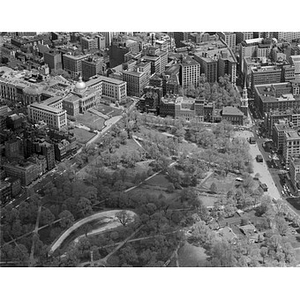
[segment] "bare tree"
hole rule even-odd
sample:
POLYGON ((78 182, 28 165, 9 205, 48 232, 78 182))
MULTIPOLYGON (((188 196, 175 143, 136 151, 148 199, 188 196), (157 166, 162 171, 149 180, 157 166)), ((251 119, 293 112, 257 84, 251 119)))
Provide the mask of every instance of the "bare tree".
POLYGON ((132 217, 127 211, 123 210, 124 211, 121 211, 117 213, 116 212, 116 216, 120 223, 124 226, 125 226, 130 222, 132 221, 132 217))

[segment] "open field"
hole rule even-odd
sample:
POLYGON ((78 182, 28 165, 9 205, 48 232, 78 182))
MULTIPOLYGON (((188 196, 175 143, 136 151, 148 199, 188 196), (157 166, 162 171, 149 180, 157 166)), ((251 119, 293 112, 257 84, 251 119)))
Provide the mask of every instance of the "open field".
POLYGON ((80 144, 84 144, 88 141, 93 137, 95 136, 95 134, 88 131, 84 129, 80 128, 76 128, 71 131, 73 131, 76 138, 76 141, 80 144))
POLYGON ((90 112, 85 112, 84 114, 80 114, 76 116, 76 123, 78 124, 82 124, 92 129, 100 130, 103 128, 104 124, 104 119, 101 117, 97 116, 94 114, 90 112))

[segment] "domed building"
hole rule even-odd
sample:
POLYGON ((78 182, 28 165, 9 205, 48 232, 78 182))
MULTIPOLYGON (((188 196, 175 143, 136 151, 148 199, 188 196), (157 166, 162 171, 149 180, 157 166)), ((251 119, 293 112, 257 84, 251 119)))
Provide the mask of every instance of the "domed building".
POLYGON ((32 104, 32 103, 41 101, 41 97, 43 89, 43 87, 35 85, 29 85, 23 89, 23 104, 26 105, 32 104))
POLYGON ((84 93, 87 89, 86 85, 83 81, 81 76, 80 75, 79 80, 76 84, 74 90, 74 92, 80 94, 84 93))
POLYGON ((67 112, 67 114, 71 116, 75 116, 80 113, 83 113, 89 109, 97 105, 101 96, 99 98, 99 96, 96 89, 94 88, 89 87, 84 81, 83 83, 82 77, 79 77, 79 79, 75 86, 73 90, 68 96, 63 99, 63 107, 67 112))

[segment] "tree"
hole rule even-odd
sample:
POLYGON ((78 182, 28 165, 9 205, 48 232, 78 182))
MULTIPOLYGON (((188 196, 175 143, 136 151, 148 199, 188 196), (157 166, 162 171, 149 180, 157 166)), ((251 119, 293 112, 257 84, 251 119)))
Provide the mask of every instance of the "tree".
POLYGON ((215 182, 213 182, 210 187, 210 192, 214 194, 218 193, 217 192, 217 186, 215 182))
POLYGON ((174 185, 171 183, 169 185, 168 183, 167 190, 168 193, 173 193, 175 189, 174 185))
POLYGON ((127 142, 128 135, 126 131, 122 130, 124 131, 121 131, 119 135, 121 142, 121 144, 125 145, 127 142))
POLYGON ((127 226, 128 222, 129 224, 133 219, 130 213, 125 210, 121 211, 117 213, 115 214, 117 215, 115 215, 118 220, 123 226, 127 226))
POLYGON ((281 216, 276 215, 278 216, 275 217, 275 221, 276 227, 280 235, 283 236, 287 235, 287 234, 289 231, 289 227, 285 219, 281 216))
POLYGON ((66 210, 62 211, 59 215, 60 220, 61 219, 59 223, 62 228, 68 228, 72 226, 74 221, 74 217, 72 213, 70 211, 66 210))
POLYGON ((82 216, 85 217, 91 214, 92 212, 91 201, 88 199, 84 197, 81 197, 78 202, 77 204, 77 208, 81 213, 82 216))
POLYGON ((55 217, 52 213, 47 207, 46 209, 42 209, 40 217, 40 223, 41 225, 45 225, 53 223, 54 219, 55 221, 55 217))
POLYGON ((4 244, 1 249, 0 252, 1 261, 6 261, 4 262, 11 260, 13 256, 13 247, 9 244, 4 244))

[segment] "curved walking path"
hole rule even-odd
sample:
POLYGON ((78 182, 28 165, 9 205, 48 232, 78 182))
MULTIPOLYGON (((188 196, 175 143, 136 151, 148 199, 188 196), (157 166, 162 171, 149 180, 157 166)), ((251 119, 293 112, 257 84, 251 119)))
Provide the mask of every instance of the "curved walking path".
MULTIPOLYGON (((106 211, 97 213, 80 220, 74 224, 69 228, 65 231, 63 233, 58 239, 54 241, 50 248, 49 253, 50 255, 61 246, 61 245, 70 234, 85 224, 89 223, 89 222, 105 218, 109 218, 112 220, 110 221, 115 221, 114 226, 110 223, 101 228, 91 231, 90 234, 95 234, 100 232, 117 226, 121 224, 116 219, 116 213, 123 211, 124 210, 112 210, 110 211, 106 211)), ((128 212, 132 217, 136 214, 134 212, 126 210, 127 214, 128 212)))

